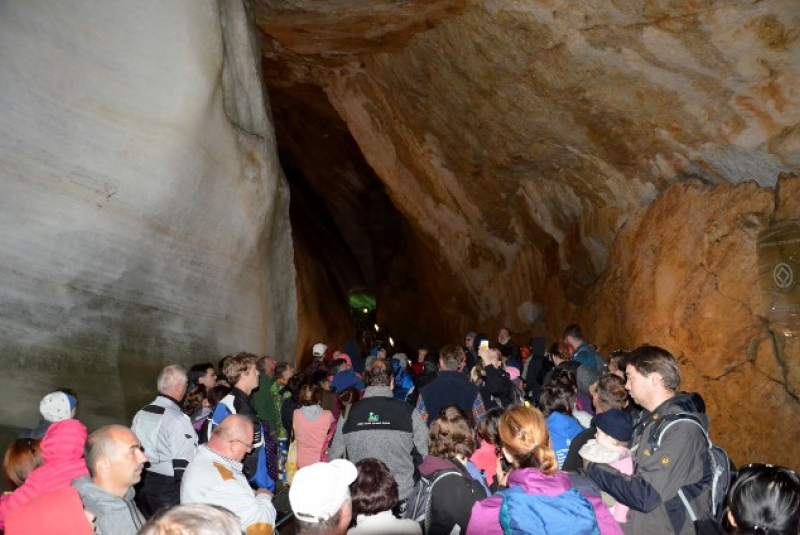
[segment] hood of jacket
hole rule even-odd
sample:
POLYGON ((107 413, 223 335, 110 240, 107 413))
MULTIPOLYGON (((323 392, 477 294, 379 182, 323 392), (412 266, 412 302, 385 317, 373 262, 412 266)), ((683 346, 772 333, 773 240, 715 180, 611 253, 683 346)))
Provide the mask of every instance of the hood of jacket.
POLYGON ((556 495, 565 492, 571 488, 571 483, 568 475, 564 472, 557 472, 551 476, 545 475, 536 468, 524 468, 514 470, 509 474, 508 481, 508 486, 521 486, 527 493, 534 494, 556 495))
POLYGON ((333 378, 331 382, 331 389, 338 393, 342 392, 348 388, 353 387, 359 390, 364 390, 364 383, 355 373, 354 369, 350 368, 338 372, 333 378))
POLYGON ((427 476, 437 471, 445 469, 459 469, 463 472, 463 467, 459 467, 451 460, 428 454, 418 468, 421 475, 427 476))
POLYGON ((364 392, 363 398, 374 397, 393 397, 393 393, 392 389, 388 386, 367 386, 364 392))
POLYGON ((41 443, 41 451, 43 460, 47 463, 60 462, 81 459, 83 456, 85 443, 87 438, 87 429, 80 421, 73 419, 68 419, 61 421, 52 423, 49 427, 41 443))
POLYGON ((129 488, 124 497, 120 497, 110 493, 95 484, 89 475, 73 480, 72 484, 78 491, 86 508, 97 514, 95 510, 101 510, 106 511, 111 510, 128 511, 128 504, 133 502, 135 491, 133 487, 129 488))
POLYGON ((568 436, 573 436, 584 429, 574 417, 557 412, 552 412, 547 418, 547 425, 551 435, 568 436))
POLYGON ((646 421, 652 414, 657 413, 662 415, 680 413, 690 413, 697 417, 707 431, 709 427, 709 419, 707 414, 697 412, 697 408, 691 395, 683 392, 675 394, 671 399, 665 401, 651 413, 643 410, 639 421, 646 421))
POLYGON ((304 417, 310 421, 316 421, 322 414, 324 410, 321 405, 312 405, 310 406, 304 406, 299 408, 304 417))

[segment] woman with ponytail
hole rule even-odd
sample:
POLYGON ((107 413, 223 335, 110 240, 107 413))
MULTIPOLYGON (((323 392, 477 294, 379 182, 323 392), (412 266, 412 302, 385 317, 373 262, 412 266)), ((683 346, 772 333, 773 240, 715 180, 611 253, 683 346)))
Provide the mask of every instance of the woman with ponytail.
POLYGON ((623 533, 599 496, 574 488, 567 473, 559 471, 558 464, 544 417, 538 409, 520 405, 507 410, 503 415, 498 426, 500 445, 497 473, 498 482, 507 488, 474 505, 467 530, 467 535, 489 535, 507 533, 567 533, 576 535, 600 533, 604 535, 623 533))

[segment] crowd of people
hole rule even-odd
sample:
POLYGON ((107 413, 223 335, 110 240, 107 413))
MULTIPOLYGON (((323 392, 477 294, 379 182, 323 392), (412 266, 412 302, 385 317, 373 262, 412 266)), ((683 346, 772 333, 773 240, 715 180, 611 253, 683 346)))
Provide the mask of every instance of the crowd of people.
POLYGON ((630 351, 614 351, 607 360, 585 338, 579 325, 568 325, 559 341, 547 348, 542 338, 517 346, 508 329, 500 329, 495 341, 471 331, 460 344, 445 345, 437 353, 421 347, 413 357, 377 345, 366 355, 350 340, 342 350, 315 343, 309 364, 299 374, 292 363, 245 353, 225 357, 219 364, 167 365, 155 380, 156 398, 136 413, 130 427, 109 424, 90 433, 78 418, 78 393, 68 388, 46 394, 40 403, 41 422, 7 447, 3 472, 10 491, 0 496, 0 527, 8 535, 46 533, 118 535, 216 533, 272 534, 289 520, 296 533, 372 535, 544 533, 553 534, 669 534, 716 533, 800 535, 800 479, 792 470, 767 464, 748 465, 735 470, 722 449, 712 443, 702 395, 681 390, 681 371, 675 358, 664 348, 645 345, 630 351), (276 504, 283 495, 289 495, 286 511, 276 504))

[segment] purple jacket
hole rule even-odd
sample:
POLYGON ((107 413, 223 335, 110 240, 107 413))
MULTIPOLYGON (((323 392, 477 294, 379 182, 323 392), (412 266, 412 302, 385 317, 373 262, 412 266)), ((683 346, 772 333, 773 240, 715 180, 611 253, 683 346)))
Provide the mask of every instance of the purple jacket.
MULTIPOLYGON (((508 481, 509 487, 520 486, 529 494, 543 494, 552 496, 565 492, 571 488, 569 476, 563 472, 558 472, 552 476, 543 475, 537 468, 515 469, 509 476, 508 481)), ((502 500, 502 495, 495 495, 473 505, 470 521, 465 535, 502 535, 503 531, 499 519, 502 500)), ((621 535, 622 532, 618 524, 602 501, 599 496, 583 494, 593 506, 596 518, 602 535, 621 535)))

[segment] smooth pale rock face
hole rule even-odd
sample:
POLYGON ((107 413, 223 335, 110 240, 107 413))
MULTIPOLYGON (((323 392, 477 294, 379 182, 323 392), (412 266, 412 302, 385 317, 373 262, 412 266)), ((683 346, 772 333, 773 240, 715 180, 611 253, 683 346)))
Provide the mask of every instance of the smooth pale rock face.
POLYGON ((156 374, 163 365, 174 362, 190 365, 243 350, 293 357, 297 332, 293 256, 288 218, 288 190, 278 164, 267 104, 261 87, 259 53, 242 2, 187 1, 153 3, 0 1, 0 227, 0 351, 3 367, 0 387, 6 395, 0 419, 6 426, 31 427, 38 421, 38 400, 54 387, 69 386, 79 391, 81 418, 91 426, 114 421, 125 422, 155 391, 156 374))

